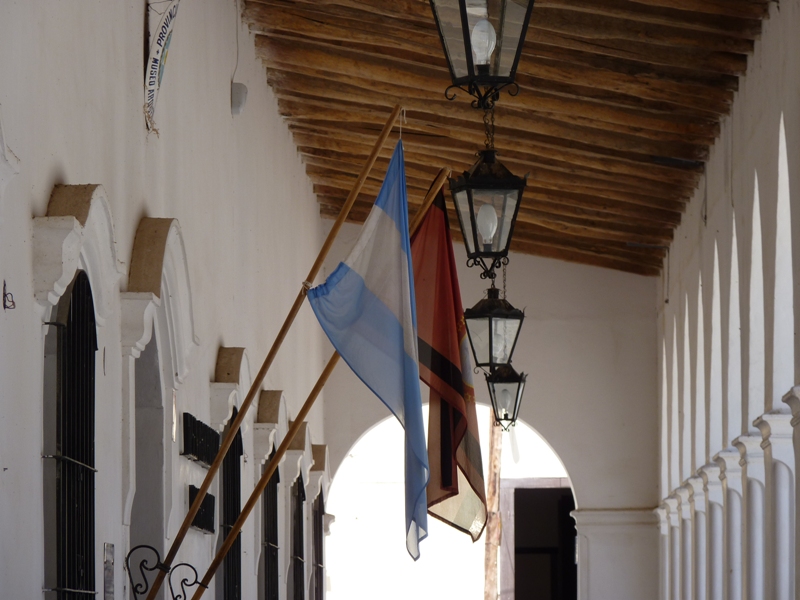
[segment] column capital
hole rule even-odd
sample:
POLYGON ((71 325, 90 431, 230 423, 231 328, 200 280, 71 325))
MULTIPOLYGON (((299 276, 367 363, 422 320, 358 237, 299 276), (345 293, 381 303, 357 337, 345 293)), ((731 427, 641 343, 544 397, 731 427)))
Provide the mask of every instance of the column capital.
POLYGON ((680 498, 680 515, 683 520, 689 520, 692 516, 691 512, 693 496, 693 488, 685 482, 683 485, 675 490, 675 494, 680 498))
POLYGON ((793 433, 796 420, 800 422, 800 417, 794 417, 786 412, 778 411, 770 411, 757 419, 753 422, 759 429, 763 438, 762 447, 769 452, 773 460, 778 460, 787 465, 793 465, 794 455, 793 433))
POLYGON ((791 422, 793 427, 796 427, 800 421, 800 386, 795 386, 783 396, 782 400, 788 407, 791 411, 791 413, 794 417, 791 422))
POLYGON ((724 489, 736 491, 740 496, 742 493, 742 468, 740 463, 741 459, 740 453, 736 448, 730 447, 720 451, 714 458, 714 462, 720 467, 720 473, 719 477, 724 489))
POLYGON ((691 501, 696 512, 706 512, 706 507, 705 484, 704 480, 698 473, 688 479, 686 483, 692 489, 691 501))
POLYGON ((713 502, 718 504, 722 504, 723 500, 722 496, 723 486, 720 479, 721 473, 720 465, 712 462, 705 465, 699 469, 698 473, 702 478, 705 492, 709 502, 713 502))
POLYGON ((753 479, 763 484, 765 483, 765 456, 762 435, 747 434, 738 437, 733 441, 733 445, 739 450, 741 456, 740 465, 745 468, 745 474, 748 479, 753 479))

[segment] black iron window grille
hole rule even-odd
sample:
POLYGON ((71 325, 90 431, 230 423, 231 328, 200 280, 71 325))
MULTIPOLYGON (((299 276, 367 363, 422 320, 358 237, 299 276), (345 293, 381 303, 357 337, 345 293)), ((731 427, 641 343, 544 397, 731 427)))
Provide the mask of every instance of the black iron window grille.
POLYGON ((291 500, 292 522, 292 591, 291 600, 305 600, 305 567, 304 544, 304 504, 306 499, 302 475, 300 475, 294 483, 291 500))
POLYGON ((195 461, 207 468, 212 464, 219 450, 220 444, 220 434, 212 428, 198 419, 188 412, 183 412, 183 446, 182 455, 186 457, 190 460, 195 461))
POLYGON ((313 588, 314 600, 323 600, 324 595, 324 503, 322 491, 321 491, 314 501, 312 509, 313 515, 313 588))
POLYGON ((56 321, 48 323, 56 327, 55 370, 55 401, 52 413, 45 416, 45 448, 50 450, 45 452, 45 521, 54 524, 54 546, 46 544, 46 597, 58 600, 79 600, 95 596, 95 356, 97 349, 96 326, 91 288, 87 275, 80 270, 58 305, 56 321), (47 497, 52 490, 54 498, 47 497))
MULTIPOLYGON (((222 517, 221 528, 227 536, 241 513, 241 458, 243 454, 243 445, 240 429, 236 434, 235 438, 223 460, 222 469, 222 517)), ((240 532, 223 561, 223 600, 241 600, 241 574, 242 570, 241 551, 241 537, 240 532)), ((238 412, 234 407, 231 422, 235 419, 238 412)))
MULTIPOLYGON (((192 527, 206 533, 215 533, 215 497, 211 494, 207 493, 204 497, 200 507, 191 524, 192 527)), ((199 489, 193 485, 189 485, 189 507, 193 504, 198 493, 199 489)))
MULTIPOLYGON (((279 529, 278 496, 280 476, 277 468, 269 481, 264 492, 264 524, 265 600, 279 600, 279 529)), ((273 449, 270 460, 275 456, 275 449, 273 449)))

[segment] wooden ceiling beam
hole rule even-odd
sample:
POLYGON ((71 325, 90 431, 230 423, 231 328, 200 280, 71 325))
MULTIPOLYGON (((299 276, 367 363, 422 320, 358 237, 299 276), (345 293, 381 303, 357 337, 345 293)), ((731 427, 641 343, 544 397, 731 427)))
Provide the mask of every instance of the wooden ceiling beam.
POLYGON ((753 40, 724 34, 699 31, 678 27, 648 23, 636 20, 542 7, 536 4, 532 12, 529 31, 541 29, 592 40, 616 39, 634 41, 641 41, 673 47, 693 47, 716 51, 749 54, 753 49, 753 40))
MULTIPOLYGON (((549 118, 577 125, 592 125, 598 128, 665 140, 681 139, 710 144, 719 134, 719 122, 715 119, 694 118, 667 114, 659 114, 549 94, 540 90, 531 91, 525 90, 523 103, 514 98, 507 104, 505 96, 496 109, 497 118, 501 121, 505 113, 525 118, 531 110, 549 118)), ((345 77, 329 74, 327 78, 318 77, 279 65, 268 69, 268 80, 278 94, 285 90, 291 93, 343 101, 389 106, 400 104, 405 107, 444 116, 460 115, 464 118, 473 119, 477 113, 467 103, 447 101, 442 94, 389 84, 375 90, 372 81, 358 77, 345 77)))
MULTIPOLYGON (((530 181, 541 181, 543 172, 553 173, 557 177, 589 187, 607 187, 624 191, 635 191, 663 199, 673 200, 676 196, 673 191, 662 184, 648 180, 605 172, 596 172, 583 169, 577 169, 559 161, 536 161, 529 158, 520 161, 502 156, 502 161, 513 173, 531 173, 530 181)), ((444 162, 456 173, 467 170, 476 160, 474 153, 442 153, 422 152, 413 148, 405 148, 406 163, 425 165, 436 165, 444 162)), ((370 148, 365 144, 354 145, 347 151, 337 151, 298 144, 298 150, 310 160, 329 159, 361 166, 370 154, 370 148)), ((388 161, 391 155, 390 148, 381 153, 379 161, 388 161)))
MULTIPOLYGON (((543 237, 536 241, 519 239, 515 237, 511 244, 511 250, 516 253, 533 255, 587 265, 627 272, 650 277, 658 276, 661 272, 661 264, 656 265, 641 260, 635 255, 618 256, 595 244, 581 244, 574 247, 560 240, 543 237)), ((320 215, 327 218, 333 219, 337 217, 340 209, 338 205, 331 206, 323 203, 320 207, 320 215)), ((352 222, 362 222, 370 210, 359 207, 355 208, 348 220, 352 222)), ((454 241, 463 243, 460 233, 451 223, 451 232, 454 241)))
MULTIPOLYGON (((518 220, 512 244, 512 249, 534 242, 577 251, 596 256, 603 256, 660 269, 665 251, 658 243, 650 246, 622 240, 595 238, 585 235, 596 233, 587 229, 582 229, 583 235, 572 232, 554 231, 548 227, 518 220)), ((364 222, 372 207, 372 202, 362 203, 356 202, 352 210, 352 222, 364 222)), ((453 209, 447 209, 453 238, 462 239, 453 209)), ((337 215, 342 205, 334 199, 332 204, 324 204, 327 214, 337 215)), ((409 203, 409 214, 414 215, 419 205, 409 203)))
MULTIPOLYGON (((685 160, 704 160, 708 153, 708 146, 704 144, 683 143, 678 141, 654 140, 643 137, 598 130, 597 128, 567 124, 535 115, 524 116, 505 111, 496 116, 496 136, 509 135, 513 138, 525 137, 530 134, 550 136, 556 138, 575 141, 620 152, 638 154, 648 157, 655 155, 679 158, 685 160)), ((389 111, 388 107, 370 107, 366 105, 343 105, 334 101, 328 102, 328 108, 324 108, 324 103, 315 103, 311 100, 295 98, 278 100, 282 114, 291 119, 304 119, 337 121, 341 123, 360 123, 379 124, 384 122, 389 111)), ((416 123, 423 130, 431 126, 438 126, 452 133, 456 129, 468 132, 472 137, 482 129, 480 121, 477 130, 475 121, 478 114, 467 109, 462 116, 456 108, 453 118, 436 114, 408 110, 405 118, 416 123)))
POLYGON ((769 8, 769 0, 640 0, 633 0, 634 3, 645 5, 718 15, 742 18, 764 19, 768 14, 769 8))
MULTIPOLYGON (((524 161, 528 154, 549 157, 585 167, 647 178, 683 188, 685 186, 693 187, 699 179, 699 170, 689 171, 671 167, 644 163, 597 153, 545 143, 539 144, 528 141, 509 141, 503 138, 496 138, 495 144, 501 156, 524 161)), ((332 122, 311 123, 288 124, 294 135, 325 136, 324 147, 346 151, 348 143, 368 143, 376 136, 372 128, 359 128, 342 126, 332 122)), ((404 142, 407 146, 437 152, 445 152, 455 149, 473 153, 481 147, 480 133, 476 133, 473 140, 464 140, 462 136, 458 138, 433 135, 419 135, 412 133, 404 133, 404 142)))
MULTIPOLYGON (((599 57, 592 59, 589 53, 567 50, 562 53, 582 57, 583 64, 539 57, 522 56, 516 81, 520 86, 535 88, 539 86, 526 82, 527 77, 565 84, 580 81, 582 86, 656 102, 661 102, 720 115, 728 112, 733 99, 733 91, 716 86, 711 79, 730 76, 706 74, 707 83, 701 74, 689 82, 686 77, 667 72, 657 72, 657 68, 643 63, 624 65, 622 60, 617 64, 599 57), (592 63, 602 63, 603 71, 597 66, 586 66, 592 63)), ((347 66, 342 59, 361 63, 361 76, 391 83, 395 80, 387 78, 385 72, 402 70, 412 77, 424 74, 425 80, 416 78, 414 87, 434 92, 441 90, 450 77, 444 57, 424 55, 419 52, 386 45, 380 35, 364 34, 375 39, 370 43, 358 42, 347 39, 319 39, 309 32, 275 30, 272 36, 259 36, 262 41, 261 48, 269 50, 273 60, 281 61, 287 50, 294 50, 295 62, 315 53, 333 54, 324 62, 305 62, 337 73, 359 75, 350 71, 337 70, 347 66)), ((338 29, 338 38, 347 38, 347 30, 338 29)), ((540 54, 551 52, 546 45, 540 54)))
POLYGON ((536 0, 533 10, 548 9, 562 9, 609 17, 614 17, 646 23, 677 27, 699 31, 708 32, 754 40, 759 37, 761 30, 761 18, 753 16, 747 17, 723 15, 714 15, 704 12, 681 10, 675 8, 635 3, 628 0, 536 0))
POLYGON ((690 65, 696 71, 734 75, 741 75, 747 70, 747 55, 737 53, 709 51, 705 49, 684 47, 671 47, 650 44, 646 42, 625 40, 603 40, 601 44, 594 40, 588 40, 572 35, 567 35, 544 30, 529 31, 523 52, 534 54, 536 45, 543 45, 595 53, 602 56, 639 61, 656 65, 679 67, 690 65))

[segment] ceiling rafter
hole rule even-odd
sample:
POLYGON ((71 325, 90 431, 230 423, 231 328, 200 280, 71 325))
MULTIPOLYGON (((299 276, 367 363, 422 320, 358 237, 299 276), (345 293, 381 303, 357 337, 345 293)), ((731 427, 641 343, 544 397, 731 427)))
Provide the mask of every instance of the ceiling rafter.
MULTIPOLYGON (((720 132, 720 119, 728 113, 769 6, 768 0, 537 0, 517 72, 518 96, 503 94, 496 110, 496 146, 501 159, 515 174, 529 174, 512 250, 650 276, 657 275, 684 209, 700 181, 710 149, 720 132)), ((336 216, 394 104, 406 108, 403 127, 410 210, 418 208, 432 179, 443 165, 459 172, 470 167, 484 141, 482 114, 468 106, 472 99, 460 92, 454 102, 443 97, 450 79, 428 0, 246 0, 243 16, 255 35, 256 52, 267 68, 267 78, 303 159, 323 216, 336 216)), ((387 168, 392 148, 382 150, 349 219, 359 223, 366 217, 387 168)), ((451 226, 460 240, 452 207, 451 226)))

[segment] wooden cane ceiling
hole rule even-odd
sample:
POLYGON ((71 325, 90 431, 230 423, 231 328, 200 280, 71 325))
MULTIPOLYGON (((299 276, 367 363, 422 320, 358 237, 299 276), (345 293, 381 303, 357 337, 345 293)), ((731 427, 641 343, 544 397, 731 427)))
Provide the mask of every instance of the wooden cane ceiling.
MULTIPOLYGON (((521 91, 515 98, 503 92, 496 108, 496 145, 500 160, 516 175, 530 173, 511 248, 521 252, 648 275, 657 275, 676 226, 704 171, 704 163, 720 129, 720 118, 727 114, 768 10, 768 0, 536 0, 516 79, 521 91)), ((452 103, 443 96, 451 81, 428 0, 246 0, 244 16, 256 38, 256 51, 267 67, 267 77, 304 161, 324 216, 336 217, 395 103, 407 109, 402 127, 411 213, 415 211, 440 168, 449 166, 456 174, 470 167, 484 142, 483 113, 470 107, 471 98, 461 91, 452 103)), ((388 142, 351 213, 351 220, 363 222, 378 191, 393 148, 388 142)), ((451 212, 451 227, 458 228, 451 212)))

